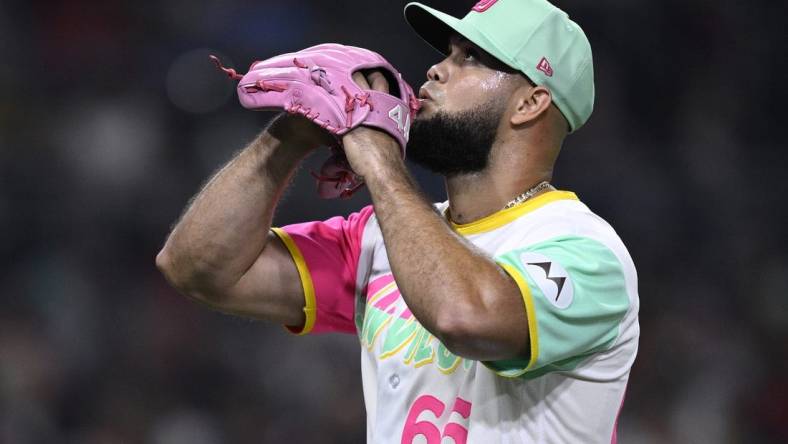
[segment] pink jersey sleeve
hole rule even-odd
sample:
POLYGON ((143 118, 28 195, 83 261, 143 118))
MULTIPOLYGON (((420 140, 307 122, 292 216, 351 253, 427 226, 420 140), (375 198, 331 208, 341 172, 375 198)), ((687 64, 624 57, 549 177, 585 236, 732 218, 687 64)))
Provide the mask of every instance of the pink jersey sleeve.
POLYGON ((354 317, 356 277, 361 247, 361 240, 364 229, 373 212, 372 206, 367 206, 347 218, 335 217, 327 220, 288 225, 281 228, 272 228, 273 232, 282 240, 295 261, 304 290, 306 320, 304 326, 286 326, 289 331, 298 334, 337 332, 355 333, 354 317))

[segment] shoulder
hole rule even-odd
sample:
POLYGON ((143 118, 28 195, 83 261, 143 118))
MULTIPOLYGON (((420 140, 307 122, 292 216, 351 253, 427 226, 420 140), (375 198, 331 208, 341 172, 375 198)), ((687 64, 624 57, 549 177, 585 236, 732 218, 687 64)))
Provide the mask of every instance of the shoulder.
POLYGON ((468 225, 459 227, 461 234, 496 258, 508 255, 528 253, 532 256, 537 253, 560 257, 563 261, 589 266, 601 262, 615 266, 625 278, 630 293, 636 293, 637 279, 636 269, 629 252, 618 234, 610 223, 595 213, 572 192, 560 191, 544 194, 518 207, 500 212, 472 226, 468 225))
POLYGON ((559 237, 573 237, 590 239, 602 244, 615 253, 631 261, 626 246, 612 225, 606 220, 594 212, 581 200, 571 193, 572 198, 556 200, 539 208, 531 213, 512 222, 512 231, 520 233, 527 243, 536 243, 559 237))

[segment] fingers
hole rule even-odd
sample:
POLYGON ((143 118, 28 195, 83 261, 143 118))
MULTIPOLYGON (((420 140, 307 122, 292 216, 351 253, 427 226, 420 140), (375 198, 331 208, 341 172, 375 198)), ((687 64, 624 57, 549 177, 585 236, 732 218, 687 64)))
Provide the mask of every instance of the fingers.
POLYGON ((353 80, 363 89, 370 89, 370 85, 365 77, 362 72, 356 72, 352 74, 352 76, 353 80))
POLYGON ((383 74, 379 71, 376 70, 369 73, 367 77, 368 82, 371 84, 371 89, 382 92, 388 93, 389 89, 388 82, 383 74))
POLYGON ((353 80, 363 89, 368 89, 388 93, 389 91, 389 87, 388 82, 382 72, 378 70, 367 71, 366 77, 363 72, 355 72, 352 76, 353 80))

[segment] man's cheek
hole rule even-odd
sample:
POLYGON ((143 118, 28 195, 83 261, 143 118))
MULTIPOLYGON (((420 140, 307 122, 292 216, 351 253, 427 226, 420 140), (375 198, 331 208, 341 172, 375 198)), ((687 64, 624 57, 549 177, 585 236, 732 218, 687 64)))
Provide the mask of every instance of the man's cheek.
POLYGON ((489 100, 489 94, 480 94, 478 82, 466 82, 458 84, 456 88, 446 92, 444 99, 440 103, 442 110, 450 113, 454 113, 472 110, 489 100))

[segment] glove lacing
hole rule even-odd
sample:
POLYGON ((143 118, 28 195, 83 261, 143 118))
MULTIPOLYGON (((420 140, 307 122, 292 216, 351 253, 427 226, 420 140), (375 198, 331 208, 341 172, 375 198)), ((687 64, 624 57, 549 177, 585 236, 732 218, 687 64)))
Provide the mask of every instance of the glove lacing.
MULTIPOLYGON (((271 91, 282 92, 287 90, 287 85, 263 80, 258 80, 252 85, 248 85, 244 87, 247 93, 252 93, 260 91, 265 92, 271 91)), ((209 58, 216 64, 218 68, 226 73, 228 77, 234 80, 239 80, 243 78, 243 74, 238 74, 234 68, 227 68, 223 66, 218 58, 213 55, 209 55, 209 58)))
MULTIPOLYGON (((310 170, 311 175, 320 182, 334 183, 334 189, 342 189, 339 197, 345 198, 349 197, 359 189, 364 183, 363 178, 353 173, 348 164, 344 171, 339 171, 333 176, 325 176, 310 170)), ((345 97, 346 128, 351 128, 353 120, 353 113, 358 102, 358 107, 368 106, 370 111, 374 111, 370 93, 366 92, 351 94, 344 85, 340 85, 345 97)), ((335 91, 326 75, 326 70, 318 66, 310 66, 294 57, 292 62, 295 67, 310 70, 310 79, 317 85, 323 88, 329 93, 334 95, 335 91)), ((329 121, 318 121, 319 113, 311 114, 311 109, 300 104, 293 104, 289 107, 285 107, 285 111, 291 114, 300 114, 316 123, 323 128, 335 132, 336 128, 332 127, 329 121)), ((288 85, 264 80, 258 80, 253 84, 244 86, 246 93, 267 92, 271 91, 283 92, 288 89, 288 85)), ((227 74, 230 79, 239 80, 243 78, 242 74, 237 73, 235 69, 224 67, 216 56, 210 54, 210 58, 218 68, 227 74)), ((415 96, 410 96, 409 105, 414 112, 421 106, 415 96)), ((343 154, 334 154, 347 162, 343 154)), ((337 146, 333 149, 341 149, 337 146)))
POLYGON ((342 171, 336 174, 338 176, 325 176, 310 170, 310 174, 318 181, 323 182, 335 183, 334 188, 337 189, 343 189, 339 195, 340 198, 348 198, 360 188, 365 182, 358 176, 348 171, 342 171))
POLYGON ((350 128, 352 124, 352 116, 355 109, 355 102, 359 102, 359 107, 368 106, 371 112, 373 110, 373 106, 370 100, 370 93, 360 93, 353 95, 346 89, 344 85, 341 85, 341 88, 346 97, 345 103, 346 121, 346 127, 350 128))

